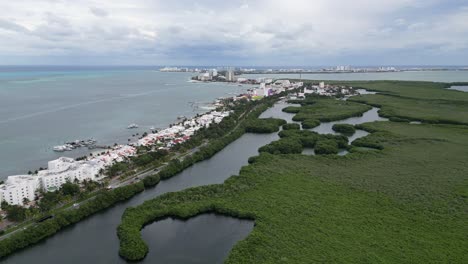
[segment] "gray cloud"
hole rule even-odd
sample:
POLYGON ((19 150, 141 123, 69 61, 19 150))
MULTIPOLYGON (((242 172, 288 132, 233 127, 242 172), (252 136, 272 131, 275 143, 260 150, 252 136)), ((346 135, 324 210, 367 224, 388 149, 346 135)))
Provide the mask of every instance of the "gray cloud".
POLYGON ((30 31, 26 28, 18 24, 2 19, 0 19, 0 29, 17 32, 24 33, 29 33, 30 31))
POLYGON ((90 7, 89 9, 91 13, 98 17, 104 17, 108 16, 108 12, 106 10, 96 7, 90 7))
POLYGON ((240 58, 266 62, 270 60, 296 63, 292 60, 307 61, 320 57, 325 59, 344 58, 351 55, 359 58, 366 53, 383 54, 406 49, 418 55, 417 47, 422 47, 419 53, 429 58, 431 53, 441 57, 444 52, 459 53, 460 61, 468 56, 465 52, 468 47, 468 9, 455 5, 447 5, 445 0, 398 0, 386 1, 360 0, 349 1, 307 0, 260 0, 248 2, 248 8, 242 7, 246 0, 232 0, 227 3, 215 0, 183 1, 167 1, 159 0, 145 1, 119 0, 100 2, 99 7, 89 3, 95 1, 42 1, 33 10, 29 8, 40 0, 24 0, 2 3, 2 9, 9 15, 8 19, 0 19, 0 56, 17 56, 23 58, 29 54, 40 54, 46 56, 94 56, 101 58, 116 56, 138 56, 143 60, 148 55, 148 61, 174 60, 194 63, 211 58, 217 61, 225 60, 234 61, 240 58))

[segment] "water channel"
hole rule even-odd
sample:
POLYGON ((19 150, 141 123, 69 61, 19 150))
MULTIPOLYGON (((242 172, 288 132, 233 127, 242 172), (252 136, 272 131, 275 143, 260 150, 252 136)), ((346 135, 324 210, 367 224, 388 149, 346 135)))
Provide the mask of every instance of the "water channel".
POLYGON ((451 90, 455 90, 464 92, 468 92, 468 86, 451 86, 451 87, 447 89, 451 90))
POLYGON ((162 220, 147 226, 142 231, 142 237, 147 243, 150 250, 143 262, 148 263, 156 263, 172 264, 179 263, 183 264, 192 263, 221 263, 225 260, 234 244, 238 241, 246 238, 252 230, 254 225, 253 221, 244 220, 213 214, 203 214, 184 221, 170 218, 162 220))
MULTIPOLYGON (((119 242, 116 233, 116 229, 126 207, 139 205, 146 200, 154 198, 165 193, 183 190, 187 188, 205 185, 222 183, 229 177, 238 173, 241 167, 247 165, 248 158, 258 154, 258 148, 280 138, 276 133, 270 134, 245 134, 210 159, 198 163, 172 178, 161 182, 156 188, 147 190, 127 201, 102 212, 94 215, 73 226, 63 230, 45 241, 16 253, 4 260, 4 263, 33 263, 37 264, 48 263, 126 263, 118 256, 119 242)), ((143 237, 150 247, 149 253, 143 262, 148 263, 219 263, 223 261, 234 244, 238 241, 246 237, 253 227, 253 222, 212 214, 205 214, 183 221, 169 218, 154 223, 145 227, 142 233, 143 237)), ((378 116, 376 107, 360 116, 340 121, 322 124, 311 130, 321 133, 335 133, 331 128, 333 124, 340 123, 359 124, 383 119, 378 116)), ((294 114, 285 113, 280 110, 291 105, 281 101, 263 113, 260 117, 264 118, 271 117, 281 118, 291 122, 294 114)), ((362 136, 367 135, 363 130, 350 137, 350 141, 362 136)))

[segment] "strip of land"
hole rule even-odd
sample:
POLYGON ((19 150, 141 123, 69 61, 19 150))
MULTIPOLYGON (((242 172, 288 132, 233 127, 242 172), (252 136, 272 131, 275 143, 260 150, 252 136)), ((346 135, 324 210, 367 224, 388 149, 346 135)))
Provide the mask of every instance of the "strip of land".
POLYGON ((96 213, 106 209, 118 203, 129 199, 147 188, 151 188, 157 185, 161 179, 167 179, 176 175, 188 167, 203 160, 208 159, 245 133, 246 125, 251 119, 255 119, 264 111, 277 101, 281 95, 276 95, 257 101, 242 101, 232 107, 233 113, 218 124, 213 125, 196 134, 189 140, 177 146, 178 154, 171 156, 171 160, 164 164, 155 163, 160 164, 156 169, 152 168, 138 171, 140 173, 134 173, 134 168, 128 171, 128 176, 114 185, 115 189, 98 191, 95 195, 82 202, 77 207, 69 208, 64 208, 41 220, 30 224, 23 229, 9 235, 4 239, 0 241, 0 257, 5 257, 21 249, 39 242, 53 235, 61 230, 82 220, 96 213))

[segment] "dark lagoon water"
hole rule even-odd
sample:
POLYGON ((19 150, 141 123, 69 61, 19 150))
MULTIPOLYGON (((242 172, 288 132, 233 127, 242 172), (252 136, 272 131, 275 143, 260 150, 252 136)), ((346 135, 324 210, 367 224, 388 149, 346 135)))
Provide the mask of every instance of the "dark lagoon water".
POLYGON ((452 90, 456 90, 466 92, 468 92, 468 86, 453 86, 448 89, 452 90))
POLYGON ((289 123, 299 123, 300 125, 300 122, 296 122, 292 120, 295 114, 287 113, 281 110, 289 106, 295 106, 299 108, 300 104, 289 104, 283 101, 281 101, 277 103, 276 102, 275 106, 270 108, 264 112, 260 115, 260 118, 277 118, 286 120, 289 123))
MULTIPOLYGON (((332 122, 323 122, 318 126, 314 128, 309 130, 316 132, 320 134, 330 134, 339 135, 340 133, 335 132, 332 128, 334 124, 349 124, 354 125, 377 121, 388 121, 388 118, 383 118, 378 115, 379 108, 373 107, 372 109, 364 113, 359 117, 354 117, 332 122)), ((367 136, 369 133, 363 130, 357 129, 355 133, 351 136, 347 136, 350 145, 354 140, 367 136)), ((305 148, 301 154, 308 155, 315 155, 315 151, 311 148, 305 148)), ((343 156, 349 153, 348 151, 343 149, 339 151, 338 155, 343 156)))
MULTIPOLYGON (((364 113, 362 116, 349 118, 343 120, 331 122, 326 122, 322 123, 318 126, 310 130, 316 132, 320 134, 340 134, 335 132, 334 132, 332 128, 334 124, 348 124, 355 125, 364 123, 368 122, 379 121, 388 121, 388 119, 380 117, 378 114, 378 108, 374 107, 372 109, 364 113)), ((360 137, 364 136, 368 134, 367 132, 361 130, 357 130, 355 134, 349 138, 350 142, 351 142, 360 137)))
POLYGON ((146 263, 153 263, 176 264, 201 263, 199 264, 212 263, 222 263, 228 255, 230 250, 236 242, 245 238, 252 230, 254 225, 253 221, 243 220, 233 218, 214 214, 203 214, 184 221, 170 218, 162 220, 146 227, 142 231, 142 236, 151 250, 143 262, 146 263))

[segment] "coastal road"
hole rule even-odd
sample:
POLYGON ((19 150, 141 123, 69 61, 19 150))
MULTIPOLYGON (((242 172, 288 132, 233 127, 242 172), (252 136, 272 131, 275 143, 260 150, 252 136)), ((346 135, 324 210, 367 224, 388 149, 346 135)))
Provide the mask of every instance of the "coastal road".
MULTIPOLYGON (((160 172, 160 171, 168 165, 168 163, 165 163, 165 164, 156 168, 151 168, 136 174, 130 178, 119 182, 112 182, 108 185, 112 187, 112 189, 119 187, 125 186, 139 181, 145 178, 146 177, 153 175, 160 172)), ((208 143, 209 142, 204 142, 203 144, 188 151, 187 153, 174 156, 173 159, 181 159, 185 157, 193 154, 199 151, 199 149, 207 145, 208 143)))

